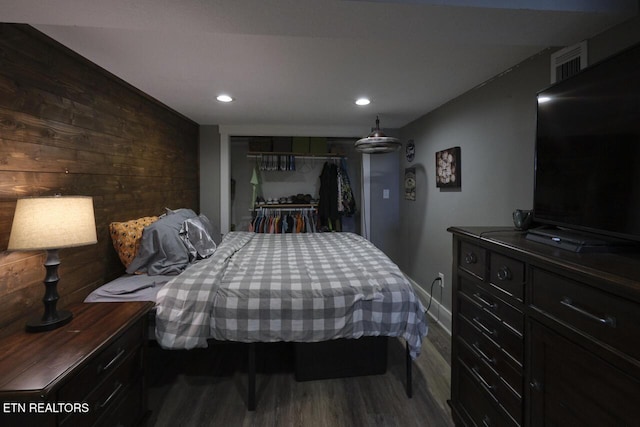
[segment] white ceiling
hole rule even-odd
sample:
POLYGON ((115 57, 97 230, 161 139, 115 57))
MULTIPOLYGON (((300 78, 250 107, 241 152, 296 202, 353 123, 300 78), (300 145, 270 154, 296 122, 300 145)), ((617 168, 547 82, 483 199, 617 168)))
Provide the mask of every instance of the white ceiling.
POLYGON ((378 113, 384 128, 399 128, 549 46, 567 46, 590 37, 637 14, 638 0, 259 0, 0 0, 0 21, 28 23, 82 55, 200 124, 334 127, 339 126, 372 126, 378 113), (221 104, 214 99, 222 91, 236 98, 231 104, 221 104), (369 106, 357 107, 353 101, 363 95, 373 99, 369 106))

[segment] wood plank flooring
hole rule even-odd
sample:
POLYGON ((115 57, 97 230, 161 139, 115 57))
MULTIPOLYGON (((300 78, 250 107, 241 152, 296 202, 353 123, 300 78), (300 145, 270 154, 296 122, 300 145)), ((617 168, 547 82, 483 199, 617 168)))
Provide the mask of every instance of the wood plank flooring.
POLYGON ((450 396, 450 336, 431 320, 427 339, 423 342, 422 353, 413 364, 413 398, 409 399, 405 394, 404 341, 393 338, 389 340, 387 373, 380 375, 301 382, 295 382, 291 353, 286 343, 262 344, 257 348, 258 370, 256 384, 257 408, 255 412, 246 411, 247 369, 246 364, 247 350, 245 345, 234 343, 214 343, 210 348, 187 351, 167 351, 154 346, 149 347, 149 404, 151 412, 148 426, 302 426, 306 427, 367 426, 454 426, 447 402, 450 396))

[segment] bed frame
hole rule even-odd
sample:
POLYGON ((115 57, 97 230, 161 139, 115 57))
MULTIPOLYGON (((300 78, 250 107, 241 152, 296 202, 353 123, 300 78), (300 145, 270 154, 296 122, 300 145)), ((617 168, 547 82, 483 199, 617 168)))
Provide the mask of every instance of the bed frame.
MULTIPOLYGON (((352 376, 382 374, 386 371, 386 345, 388 337, 365 337, 355 340, 352 339, 334 340, 340 343, 334 346, 331 341, 327 342, 311 343, 296 343, 296 345, 312 345, 314 349, 323 348, 321 351, 333 351, 337 347, 348 346, 350 350, 356 349, 355 353, 350 354, 362 354, 362 349, 368 352, 373 348, 383 349, 382 357, 378 351, 372 354, 380 356, 374 360, 373 364, 369 365, 369 369, 352 371, 348 372, 342 371, 341 374, 334 375, 331 367, 321 366, 319 374, 314 374, 307 371, 308 367, 304 366, 298 366, 298 356, 296 362, 296 380, 302 381, 352 376), (298 370, 302 370, 301 376, 299 380, 298 370), (357 343, 362 339, 362 343, 357 343)), ((247 405, 247 410, 251 411, 255 411, 257 405, 256 394, 256 342, 247 343, 248 355, 247 405)), ((405 386, 407 397, 412 399, 412 362, 408 342, 405 346, 405 367, 406 379, 405 386)))
MULTIPOLYGON (((248 343, 247 408, 253 412, 256 407, 256 343, 263 339, 293 342, 296 358, 296 381, 354 376, 384 374, 387 368, 387 335, 406 338, 406 394, 412 398, 412 357, 420 353, 420 343, 427 330, 420 302, 410 290, 411 286, 397 266, 369 242, 354 233, 336 233, 315 235, 285 236, 281 241, 246 232, 230 234, 218 245, 214 255, 191 268, 186 268, 154 292, 157 308, 157 328, 153 335, 163 348, 183 348, 206 347, 208 340, 213 339, 248 343), (316 298, 319 289, 326 307, 319 322, 316 313, 300 303, 281 308, 296 320, 295 327, 283 322, 273 329, 268 317, 259 314, 263 297, 251 293, 252 286, 263 286, 262 278, 273 269, 278 272, 290 272, 299 288, 288 288, 288 282, 277 282, 280 299, 289 297, 298 301, 303 297, 316 298), (289 250, 300 247, 313 264, 307 267, 314 272, 315 287, 311 287, 311 275, 302 282, 302 275, 287 265, 291 258, 280 256, 283 250, 289 250), (363 311, 361 330, 343 331, 346 313, 351 304, 363 311), (213 287, 226 273, 227 261, 243 253, 227 281, 234 283, 232 292, 222 292, 225 286, 213 287), (404 312, 390 313, 399 304, 416 314, 405 319, 404 312), (333 288, 344 281, 350 284, 350 292, 336 293, 333 288), (202 316, 213 316, 217 321, 208 328, 202 316), (369 272, 366 276, 353 274, 354 267, 369 272), (218 292, 215 307, 209 293, 214 290, 218 292), (385 285, 375 292, 371 287, 372 282, 385 285), (241 270, 239 264, 252 266, 254 270, 241 270), (264 259, 266 254, 275 254, 268 264, 264 259), (341 260, 350 256, 349 269, 341 260), (326 266, 337 262, 336 268, 327 271, 326 266), (251 329, 245 326, 247 319, 253 322, 251 329), (304 295, 300 290, 304 284, 308 285, 304 295), (299 329, 303 321, 310 329, 299 329), (332 338, 352 335, 360 338, 332 338), (383 329, 386 336, 378 336, 383 329)), ((185 245, 178 232, 188 221, 197 219, 194 212, 182 209, 171 212, 144 229, 140 251, 128 268, 141 263, 145 266, 132 268, 148 272, 150 276, 142 280, 140 275, 130 275, 135 284, 111 283, 116 298, 129 297, 132 292, 151 289, 146 280, 153 280, 152 288, 160 284, 155 282, 156 274, 171 275, 181 260, 188 263, 191 258, 178 256, 185 245), (155 241, 169 242, 158 252, 155 241), (172 254, 167 260, 156 254, 172 254), (162 269, 170 265, 168 273, 162 269)))

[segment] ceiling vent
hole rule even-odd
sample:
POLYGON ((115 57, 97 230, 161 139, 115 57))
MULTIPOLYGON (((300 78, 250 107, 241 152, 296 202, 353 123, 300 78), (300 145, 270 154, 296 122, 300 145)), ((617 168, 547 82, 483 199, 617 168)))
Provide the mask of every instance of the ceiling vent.
POLYGON ((551 55, 551 83, 555 83, 565 79, 576 74, 587 66, 587 41, 583 41, 576 44, 562 49, 556 52, 551 55))

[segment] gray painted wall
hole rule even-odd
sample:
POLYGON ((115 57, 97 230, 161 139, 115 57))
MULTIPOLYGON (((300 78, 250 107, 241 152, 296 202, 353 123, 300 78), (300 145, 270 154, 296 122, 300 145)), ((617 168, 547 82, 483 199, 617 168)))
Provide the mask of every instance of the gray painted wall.
MULTIPOLYGON (((434 297, 447 308, 451 308, 452 237, 446 230, 448 226, 495 225, 512 225, 511 212, 517 208, 532 208, 535 134, 536 93, 549 85, 549 57, 553 50, 548 49, 478 87, 453 100, 401 129, 403 143, 412 138, 416 145, 416 159, 409 164, 403 156, 401 168, 416 166, 417 184, 417 201, 400 200, 400 231, 398 235, 398 247, 401 255, 398 263, 402 270, 427 291, 439 272, 445 273, 445 290, 434 292, 434 297), (460 191, 439 191, 435 184, 435 152, 455 146, 461 146, 462 187, 460 191)), ((640 41, 640 19, 636 18, 588 41, 589 62, 593 63, 635 43, 640 41)))
MULTIPOLYGON (((402 194, 400 184, 401 179, 400 172, 400 157, 404 151, 399 152, 371 155, 370 160, 370 241, 397 264, 399 264, 400 258, 398 235, 400 231, 400 214, 399 205, 402 194), (389 199, 383 198, 384 190, 388 190, 389 199)), ((385 130, 385 134, 389 136, 398 136, 391 132, 385 130)))
POLYGON ((201 213, 205 214, 213 223, 219 226, 220 221, 220 136, 218 126, 206 125, 200 126, 200 144, 199 148, 200 168, 200 207, 201 213))

